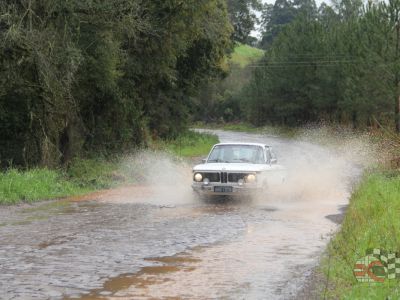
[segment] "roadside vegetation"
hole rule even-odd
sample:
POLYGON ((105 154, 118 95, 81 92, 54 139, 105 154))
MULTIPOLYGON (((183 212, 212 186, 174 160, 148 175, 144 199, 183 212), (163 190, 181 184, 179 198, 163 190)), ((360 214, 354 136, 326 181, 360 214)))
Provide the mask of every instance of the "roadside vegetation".
POLYGON ((326 277, 328 289, 324 292, 328 298, 341 299, 400 299, 400 279, 386 279, 384 283, 361 283, 356 280, 353 271, 356 261, 366 256, 366 250, 372 248, 383 249, 394 253, 399 251, 400 247, 400 172, 386 172, 379 171, 365 174, 363 181, 353 194, 340 231, 332 240, 328 248, 327 253, 320 266, 326 277))
POLYGON ((394 279, 385 279, 384 283, 376 282, 358 282, 354 274, 354 267, 357 261, 364 258, 368 249, 380 249, 392 253, 396 253, 400 259, 400 138, 382 127, 381 130, 372 134, 374 143, 379 143, 382 157, 388 156, 377 165, 366 171, 359 185, 355 187, 339 231, 331 240, 323 257, 318 271, 323 278, 324 286, 320 286, 319 290, 323 291, 321 297, 332 299, 400 299, 400 278, 394 279))
MULTIPOLYGON (((106 189, 116 187, 121 185, 134 183, 140 181, 140 177, 132 177, 132 171, 120 167, 124 157, 118 154, 117 156, 104 158, 77 158, 72 160, 66 167, 53 169, 43 168, 36 168, 28 170, 20 170, 12 168, 0 173, 0 204, 6 205, 24 202, 29 203, 42 200, 47 200, 83 194, 101 189, 106 189)), ((156 151, 166 152, 172 157, 188 158, 206 155, 210 149, 212 145, 218 142, 218 138, 214 135, 200 133, 189 131, 173 140, 166 141, 160 140, 152 142, 149 150, 156 151)))
POLYGON ((65 173, 59 170, 39 169, 34 169, 27 171, 20 171, 16 169, 11 169, 7 171, 0 173, 0 204, 13 204, 24 201, 25 202, 31 202, 41 200, 46 200, 84 193, 89 190, 79 186, 73 182, 69 181, 65 173))

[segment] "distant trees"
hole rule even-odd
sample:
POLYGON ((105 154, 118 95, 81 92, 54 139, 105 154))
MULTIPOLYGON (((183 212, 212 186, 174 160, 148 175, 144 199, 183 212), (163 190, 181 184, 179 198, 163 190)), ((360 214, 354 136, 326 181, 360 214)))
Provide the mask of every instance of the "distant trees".
MULTIPOLYGON (((208 122, 209 121, 213 122, 222 120, 229 121, 239 118, 241 111, 239 105, 239 101, 235 97, 245 83, 247 83, 251 77, 251 72, 249 68, 242 67, 233 60, 226 60, 224 66, 223 78, 220 80, 211 79, 202 83, 199 94, 192 98, 192 105, 189 110, 192 120, 208 122)), ((250 35, 252 31, 256 29, 258 22, 257 12, 260 12, 262 8, 262 0, 226 0, 230 21, 233 28, 231 38, 233 43, 232 46, 239 47, 247 47, 243 45, 259 46, 257 38, 250 35)))
POLYGON ((394 119, 399 127, 399 76, 400 72, 399 55, 399 0, 362 5, 361 1, 349 1, 335 2, 333 7, 324 4, 317 10, 312 2, 287 2, 279 0, 275 3, 275 10, 286 7, 279 20, 285 25, 274 31, 278 23, 270 14, 264 33, 267 50, 264 58, 256 65, 253 78, 248 86, 241 93, 242 108, 245 112, 247 120, 259 125, 269 123, 293 125, 323 120, 349 123, 356 127, 371 125, 374 118, 386 123, 394 124, 394 119), (284 23, 291 18, 290 22, 284 23))
POLYGON ((129 148, 145 143, 148 136, 173 137, 186 125, 191 96, 196 94, 203 83, 226 72, 224 60, 232 45, 231 39, 232 29, 229 19, 225 0, 171 0, 167 1, 139 0, 101 0, 97 1, 79 0, 64 1, 18 0, 2 0, 0 6, 0 162, 4 166, 10 163, 28 166, 37 164, 50 166, 69 161, 74 156, 86 150, 111 151, 129 148))
POLYGON ((250 45, 254 42, 254 38, 251 37, 250 34, 255 28, 255 26, 258 22, 256 11, 261 11, 262 7, 262 3, 261 0, 227 0, 228 8, 230 19, 234 29, 232 37, 234 41, 250 45))
POLYGON ((316 18, 317 12, 317 8, 314 0, 276 0, 274 5, 268 4, 264 4, 262 12, 261 25, 262 33, 262 37, 260 42, 260 46, 265 49, 270 45, 271 45, 275 37, 281 32, 285 25, 290 24, 294 19, 300 15, 309 19, 313 19, 316 18))

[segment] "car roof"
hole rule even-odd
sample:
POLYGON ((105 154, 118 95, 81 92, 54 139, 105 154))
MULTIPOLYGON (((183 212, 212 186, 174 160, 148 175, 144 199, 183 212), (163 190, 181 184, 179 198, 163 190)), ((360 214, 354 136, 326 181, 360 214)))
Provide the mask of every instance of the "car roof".
POLYGON ((215 145, 215 146, 232 145, 246 145, 255 146, 266 147, 270 147, 270 146, 260 143, 252 143, 236 142, 231 142, 229 143, 220 143, 215 145))

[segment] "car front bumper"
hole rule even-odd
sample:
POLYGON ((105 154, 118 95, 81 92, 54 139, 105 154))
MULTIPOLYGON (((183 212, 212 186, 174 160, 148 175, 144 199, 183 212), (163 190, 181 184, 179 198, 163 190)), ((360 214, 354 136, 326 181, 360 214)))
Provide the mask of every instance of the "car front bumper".
POLYGON ((192 185, 193 190, 199 194, 212 196, 213 195, 221 195, 232 196, 249 195, 254 194, 262 190, 255 184, 246 184, 242 185, 234 184, 209 183, 211 184, 198 183, 194 182, 192 185))

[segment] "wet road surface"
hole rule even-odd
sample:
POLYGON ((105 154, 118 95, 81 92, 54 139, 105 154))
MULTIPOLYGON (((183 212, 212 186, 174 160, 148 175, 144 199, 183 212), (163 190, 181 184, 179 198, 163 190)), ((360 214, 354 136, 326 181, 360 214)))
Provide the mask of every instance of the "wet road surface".
POLYGON ((0 299, 281 299, 296 298, 296 294, 303 286, 332 234, 337 228, 337 217, 348 202, 349 186, 359 172, 349 161, 328 149, 305 142, 286 140, 268 136, 217 131, 222 142, 232 141, 264 142, 273 146, 281 159, 280 163, 292 167, 289 173, 292 177, 284 187, 279 187, 253 200, 222 200, 202 203, 192 196, 190 189, 190 168, 179 168, 177 179, 186 178, 179 187, 170 187, 166 184, 128 187, 108 192, 94 194, 89 201, 60 201, 0 208, 0 299))

